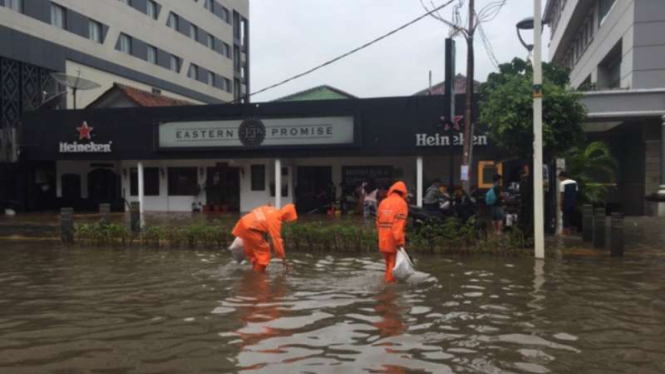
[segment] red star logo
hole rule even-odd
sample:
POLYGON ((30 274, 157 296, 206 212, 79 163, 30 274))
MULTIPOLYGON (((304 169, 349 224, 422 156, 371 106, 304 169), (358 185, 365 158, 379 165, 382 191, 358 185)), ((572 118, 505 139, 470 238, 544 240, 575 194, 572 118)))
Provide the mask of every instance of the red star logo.
POLYGON ((79 140, 81 140, 86 139, 91 140, 91 132, 93 129, 93 127, 89 127, 87 123, 87 122, 84 121, 81 127, 77 127, 78 133, 79 131, 79 140))
POLYGON ((456 130, 457 131, 461 131, 459 122, 465 117, 461 115, 456 115, 451 122, 446 122, 444 116, 441 117, 441 120, 445 122, 445 124, 444 131, 448 131, 451 130, 451 125, 452 123, 452 128, 456 130))

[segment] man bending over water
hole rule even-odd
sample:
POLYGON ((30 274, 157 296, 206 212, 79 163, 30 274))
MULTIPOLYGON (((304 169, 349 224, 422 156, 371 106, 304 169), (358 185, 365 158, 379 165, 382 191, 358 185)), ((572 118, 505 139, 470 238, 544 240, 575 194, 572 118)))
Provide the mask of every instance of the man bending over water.
POLYGON ((297 220, 297 214, 293 204, 287 204, 281 210, 270 206, 263 206, 256 208, 241 218, 237 223, 232 232, 233 235, 242 239, 244 243, 244 251, 248 261, 252 264, 254 272, 263 273, 268 265, 270 260, 270 246, 265 238, 266 234, 270 239, 274 253, 277 257, 281 258, 285 267, 287 266, 281 235, 282 222, 286 221, 288 222, 297 220))

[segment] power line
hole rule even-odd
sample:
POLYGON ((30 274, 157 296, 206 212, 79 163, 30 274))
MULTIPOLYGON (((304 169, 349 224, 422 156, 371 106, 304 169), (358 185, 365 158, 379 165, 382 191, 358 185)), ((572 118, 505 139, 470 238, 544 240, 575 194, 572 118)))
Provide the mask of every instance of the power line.
MULTIPOLYGON (((456 1, 457 0, 451 0, 446 3, 438 7, 395 29, 359 47, 308 70, 302 73, 293 76, 282 81, 249 94, 251 96, 265 92, 312 73, 322 68, 332 64, 340 60, 366 48, 412 25, 438 11, 456 1)), ((238 100, 231 102, 232 103, 238 102, 238 100)))
POLYGON ((491 42, 484 31, 482 24, 480 24, 478 28, 479 33, 485 50, 489 58, 491 63, 493 64, 495 68, 498 68, 499 62, 494 53, 493 48, 491 42))

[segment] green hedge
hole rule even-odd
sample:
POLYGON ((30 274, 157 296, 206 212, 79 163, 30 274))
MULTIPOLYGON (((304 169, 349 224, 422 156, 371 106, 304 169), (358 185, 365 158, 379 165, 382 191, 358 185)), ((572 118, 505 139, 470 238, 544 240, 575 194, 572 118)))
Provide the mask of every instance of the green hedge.
MULTIPOLYGON (((141 245, 146 247, 191 248, 227 248, 233 239, 231 232, 235 222, 228 220, 196 220, 186 226, 147 226, 139 233, 133 233, 125 225, 96 223, 76 225, 76 237, 79 243, 94 246, 122 246, 141 245)), ((520 232, 512 232, 498 237, 486 234, 485 229, 479 227, 472 218, 466 222, 449 220, 442 224, 425 225, 419 228, 407 227, 407 248, 410 252, 436 254, 487 254, 511 256, 532 254, 531 243, 520 232)), ((286 251, 360 253, 373 253, 377 251, 377 237, 373 222, 353 221, 345 221, 329 222, 316 221, 299 223, 285 224, 282 232, 286 251)))

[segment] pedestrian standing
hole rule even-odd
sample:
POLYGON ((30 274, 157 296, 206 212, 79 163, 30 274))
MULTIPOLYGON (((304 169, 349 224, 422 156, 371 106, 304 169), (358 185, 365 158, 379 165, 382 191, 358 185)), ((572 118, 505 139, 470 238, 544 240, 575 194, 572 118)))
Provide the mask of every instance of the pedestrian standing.
POLYGON ((503 204, 504 196, 502 188, 502 176, 496 173, 493 178, 493 185, 485 196, 485 202, 490 208, 491 217, 495 233, 498 235, 502 234, 503 230, 503 223, 505 214, 503 204))
POLYGON ((397 250, 404 247, 405 243, 405 228, 408 212, 406 201, 407 192, 406 185, 400 181, 394 184, 389 190, 386 198, 381 203, 378 208, 376 222, 379 251, 383 254, 385 265, 385 273, 384 277, 385 281, 389 283, 394 282, 392 271, 395 265, 397 250))
POLYGON ((378 194, 378 189, 373 181, 366 184, 364 190, 365 192, 363 204, 363 214, 364 218, 368 218, 372 215, 376 215, 377 208, 378 194))
POLYGON ((564 235, 572 235, 572 219, 575 212, 577 201, 578 185, 576 181, 570 178, 566 172, 562 171, 559 175, 560 185, 560 208, 562 212, 563 226, 563 231, 564 235))

